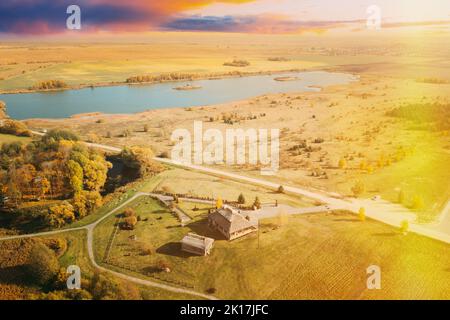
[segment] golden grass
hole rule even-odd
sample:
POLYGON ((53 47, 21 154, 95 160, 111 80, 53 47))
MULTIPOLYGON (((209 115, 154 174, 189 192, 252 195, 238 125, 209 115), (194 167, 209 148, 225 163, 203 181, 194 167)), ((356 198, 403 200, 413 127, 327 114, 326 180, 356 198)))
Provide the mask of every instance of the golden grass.
MULTIPOLYGON (((373 221, 360 222, 354 215, 346 213, 320 214, 289 217, 288 222, 280 227, 276 219, 262 221, 259 237, 255 234, 230 242, 224 240, 217 234, 207 228, 205 216, 197 215, 192 223, 184 227, 164 208, 149 198, 141 198, 131 205, 142 218, 134 231, 118 231, 107 264, 126 273, 205 292, 214 287, 217 297, 227 299, 449 299, 450 290, 442 280, 448 278, 450 257, 448 245, 415 235, 402 236, 396 229, 373 221), (211 255, 206 257, 191 256, 181 252, 179 242, 188 231, 217 238, 211 255), (366 288, 366 268, 374 263, 382 269, 382 290, 370 291, 366 288), (158 272, 153 268, 162 259, 169 263, 171 273, 158 272), (151 255, 143 254, 143 247, 156 250, 151 255), (135 235, 138 240, 131 240, 130 235, 135 235)), ((100 225, 95 234, 97 256, 102 257, 105 252, 107 240, 110 236, 116 219, 112 217, 100 225)))

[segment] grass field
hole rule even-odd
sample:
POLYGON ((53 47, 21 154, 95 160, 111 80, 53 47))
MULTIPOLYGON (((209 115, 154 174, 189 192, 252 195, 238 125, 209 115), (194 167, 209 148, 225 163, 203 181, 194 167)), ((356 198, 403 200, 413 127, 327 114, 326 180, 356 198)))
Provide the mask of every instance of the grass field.
MULTIPOLYGON (((251 205, 257 195, 263 203, 272 203, 277 200, 281 203, 299 207, 311 206, 315 203, 309 199, 298 196, 294 196, 278 193, 274 190, 258 186, 213 176, 184 169, 170 167, 170 169, 158 175, 160 181, 156 187, 159 190, 167 190, 173 193, 184 194, 190 194, 196 196, 213 198, 216 199, 220 196, 223 200, 236 201, 241 193, 244 195, 247 205, 251 205)), ((155 186, 150 184, 150 187, 144 187, 142 191, 150 192, 154 190, 155 186)))
POLYGON ((4 143, 21 142, 24 144, 28 143, 33 139, 26 137, 20 137, 12 135, 4 134, 0 134, 0 146, 4 143))
MULTIPOLYGON (((27 262, 28 255, 34 241, 34 239, 26 239, 24 240, 12 240, 0 242, 0 300, 11 299, 26 299, 31 294, 37 294, 42 291, 31 283, 26 274, 24 267, 27 262)), ((87 253, 86 233, 83 231, 76 231, 50 237, 41 237, 42 240, 51 239, 60 239, 67 243, 67 248, 58 258, 61 267, 66 268, 70 265, 76 265, 80 267, 83 281, 92 279, 95 271, 90 262, 87 253)), ((168 299, 192 299, 192 296, 174 293, 156 288, 142 286, 138 286, 140 292, 143 299, 151 300, 168 299)))
MULTIPOLYGON (((118 231, 107 262, 123 272, 205 292, 214 288, 216 296, 227 299, 439 299, 450 297, 450 289, 442 279, 449 279, 450 249, 448 245, 411 234, 404 236, 395 229, 373 221, 360 222, 346 212, 290 217, 287 223, 280 226, 276 219, 262 221, 259 237, 255 234, 230 242, 224 240, 217 234, 207 229, 205 213, 196 215, 191 223, 184 227, 164 208, 151 198, 139 198, 132 205, 141 219, 134 231, 118 231), (189 231, 217 238, 210 257, 198 257, 181 252, 179 242, 189 231), (374 291, 366 290, 366 268, 372 264, 380 265, 382 272, 382 289, 374 291), (156 271, 155 265, 162 259, 170 265, 171 273, 156 271), (150 247, 155 251, 149 255, 142 253, 150 247), (132 235, 138 239, 131 240, 132 235)), ((96 253, 99 260, 103 257, 117 217, 110 217, 98 227, 95 233, 96 253)), ((193 208, 191 204, 184 209, 193 208)))

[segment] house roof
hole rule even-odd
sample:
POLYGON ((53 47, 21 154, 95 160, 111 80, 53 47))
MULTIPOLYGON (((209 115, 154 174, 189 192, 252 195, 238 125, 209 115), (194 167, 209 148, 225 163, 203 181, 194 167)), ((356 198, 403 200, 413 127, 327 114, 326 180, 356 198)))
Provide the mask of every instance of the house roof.
POLYGON ((241 214, 239 212, 228 206, 224 206, 223 208, 217 210, 210 214, 209 219, 216 221, 214 222, 223 228, 223 229, 228 230, 229 233, 233 233, 242 230, 255 226, 255 224, 248 220, 241 214))
POLYGON ((194 247, 202 249, 206 249, 210 247, 214 243, 214 239, 206 237, 201 236, 193 233, 189 233, 181 240, 182 244, 185 244, 194 247))

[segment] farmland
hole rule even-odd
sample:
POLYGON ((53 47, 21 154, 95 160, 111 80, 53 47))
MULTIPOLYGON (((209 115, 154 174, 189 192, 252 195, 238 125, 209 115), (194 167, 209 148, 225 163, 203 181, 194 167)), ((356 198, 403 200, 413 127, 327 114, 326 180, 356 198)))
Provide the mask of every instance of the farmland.
MULTIPOLYGON (((262 220, 259 237, 255 234, 229 242, 207 228, 204 210, 207 206, 196 205, 200 211, 184 228, 170 212, 152 199, 143 197, 130 204, 140 218, 134 231, 119 230, 104 265, 131 275, 189 288, 202 292, 213 292, 220 298, 255 299, 435 299, 449 298, 450 293, 448 287, 440 279, 448 278, 449 248, 445 244, 412 234, 404 236, 395 229, 373 221, 360 222, 353 215, 343 212, 296 216, 290 217, 288 223, 280 224, 277 219, 262 220), (216 241, 211 256, 198 257, 181 252, 179 242, 188 232, 214 237, 216 241), (374 264, 379 265, 383 271, 383 290, 371 291, 366 288, 366 268, 374 264), (170 267, 170 273, 158 271, 157 265, 162 261, 170 267)), ((118 220, 120 215, 109 218, 99 226, 95 233, 96 253, 100 260, 105 257, 106 246, 118 220)), ((191 203, 185 209, 193 208, 191 203)))

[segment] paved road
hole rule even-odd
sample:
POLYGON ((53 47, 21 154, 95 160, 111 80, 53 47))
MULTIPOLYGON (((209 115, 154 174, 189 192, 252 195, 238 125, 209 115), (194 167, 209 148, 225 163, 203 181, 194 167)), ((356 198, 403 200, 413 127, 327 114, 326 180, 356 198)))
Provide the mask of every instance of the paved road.
MULTIPOLYGON (((314 199, 329 205, 338 210, 346 210, 357 214, 363 206, 366 212, 366 216, 373 219, 395 227, 399 227, 402 221, 406 220, 410 222, 410 231, 444 242, 450 243, 450 215, 447 208, 440 217, 442 221, 439 225, 434 224, 422 225, 415 223, 416 215, 399 205, 384 201, 374 201, 363 199, 343 199, 297 187, 284 186, 285 191, 314 199)), ((269 181, 236 174, 193 164, 187 163, 183 163, 169 159, 159 158, 155 158, 155 160, 163 163, 180 166, 186 168, 198 171, 230 178, 234 180, 239 180, 275 189, 279 188, 279 184, 269 181)), ((121 152, 120 148, 99 144, 86 143, 92 147, 97 148, 112 152, 121 152)), ((44 135, 42 132, 37 134, 44 135)))
MULTIPOLYGON (((375 201, 364 199, 341 199, 337 198, 317 192, 313 192, 299 187, 283 186, 286 192, 308 197, 329 205, 335 210, 346 210, 358 214, 361 207, 365 208, 366 216, 373 219, 398 228, 403 220, 407 220, 410 224, 410 231, 444 242, 450 243, 450 229, 442 230, 442 224, 440 228, 432 225, 422 225, 415 223, 416 219, 416 215, 400 205, 394 204, 384 200, 375 201)), ((182 163, 170 159, 156 158, 154 159, 160 162, 178 166, 198 171, 242 181, 267 187, 277 189, 280 184, 269 181, 236 174, 207 167, 186 163, 182 163)), ((449 219, 447 215, 445 225, 446 227, 449 219)))
POLYGON ((149 280, 145 280, 120 273, 106 268, 97 264, 94 252, 94 231, 95 227, 110 216, 118 212, 123 208, 136 199, 143 196, 156 196, 152 194, 139 192, 132 197, 93 223, 83 227, 73 228, 53 231, 22 235, 2 237, 0 237, 0 241, 37 237, 44 236, 48 236, 80 230, 87 230, 87 241, 88 255, 92 265, 98 269, 112 274, 123 279, 133 282, 140 285, 155 287, 173 292, 191 295, 200 297, 211 300, 217 300, 215 296, 208 295, 191 290, 171 286, 149 280))

